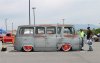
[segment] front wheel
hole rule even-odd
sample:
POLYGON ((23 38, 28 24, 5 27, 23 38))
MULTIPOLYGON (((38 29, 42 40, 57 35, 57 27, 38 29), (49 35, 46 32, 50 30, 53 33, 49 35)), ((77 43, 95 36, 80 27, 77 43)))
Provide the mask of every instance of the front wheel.
POLYGON ((63 45, 62 44, 61 50, 67 52, 65 51, 70 51, 71 49, 71 44, 67 43, 63 45))

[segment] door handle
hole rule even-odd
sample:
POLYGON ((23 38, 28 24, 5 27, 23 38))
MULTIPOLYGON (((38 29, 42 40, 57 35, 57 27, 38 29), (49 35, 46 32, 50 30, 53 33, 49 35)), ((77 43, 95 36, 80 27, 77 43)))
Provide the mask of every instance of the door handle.
POLYGON ((62 36, 61 39, 64 39, 62 36))

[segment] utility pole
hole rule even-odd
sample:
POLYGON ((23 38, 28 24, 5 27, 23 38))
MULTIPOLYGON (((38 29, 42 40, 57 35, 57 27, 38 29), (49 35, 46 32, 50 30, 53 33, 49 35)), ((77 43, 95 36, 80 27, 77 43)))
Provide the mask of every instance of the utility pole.
POLYGON ((6 33, 7 31, 7 19, 6 17, 5 21, 6 33))
POLYGON ((63 23, 64 26, 64 23, 65 19, 62 19, 63 23))
POLYGON ((32 7, 33 11, 34 21, 34 26, 35 24, 35 9, 37 8, 33 7, 33 9, 32 7))
POLYGON ((12 23, 12 35, 13 33, 13 21, 12 23))
POLYGON ((31 25, 31 21, 30 14, 30 0, 29 1, 29 25, 31 25))

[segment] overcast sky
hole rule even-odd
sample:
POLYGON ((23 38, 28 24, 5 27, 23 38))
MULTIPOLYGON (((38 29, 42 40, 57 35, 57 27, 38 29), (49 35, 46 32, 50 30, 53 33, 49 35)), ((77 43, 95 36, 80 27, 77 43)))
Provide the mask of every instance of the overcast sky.
MULTIPOLYGON (((36 24, 54 24, 61 23, 62 25, 62 19, 65 19, 65 23, 72 24, 93 24, 98 25, 100 22, 100 0, 30 0, 31 2, 31 24, 34 24, 33 17, 33 12, 32 7, 36 7, 35 12, 36 20, 36 24)), ((7 17, 8 29, 11 29, 12 23, 13 21, 14 25, 14 29, 16 29, 18 25, 24 25, 29 23, 28 10, 29 12, 28 4, 29 6, 29 0, 0 0, 0 26, 1 28, 5 28, 5 20, 7 17)))

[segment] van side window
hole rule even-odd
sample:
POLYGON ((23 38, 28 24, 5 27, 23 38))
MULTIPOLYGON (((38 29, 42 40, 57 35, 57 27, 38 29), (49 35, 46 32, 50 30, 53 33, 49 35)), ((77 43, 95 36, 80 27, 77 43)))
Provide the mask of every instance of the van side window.
POLYGON ((35 33, 38 34, 45 34, 45 27, 36 27, 35 33))
POLYGON ((22 35, 33 35, 34 33, 34 28, 30 27, 25 27, 27 28, 23 27, 21 28, 20 29, 19 34, 22 35))
POLYGON ((56 34, 56 27, 47 27, 46 33, 49 34, 56 34))
POLYGON ((60 34, 61 34, 62 27, 57 27, 57 33, 60 34))

